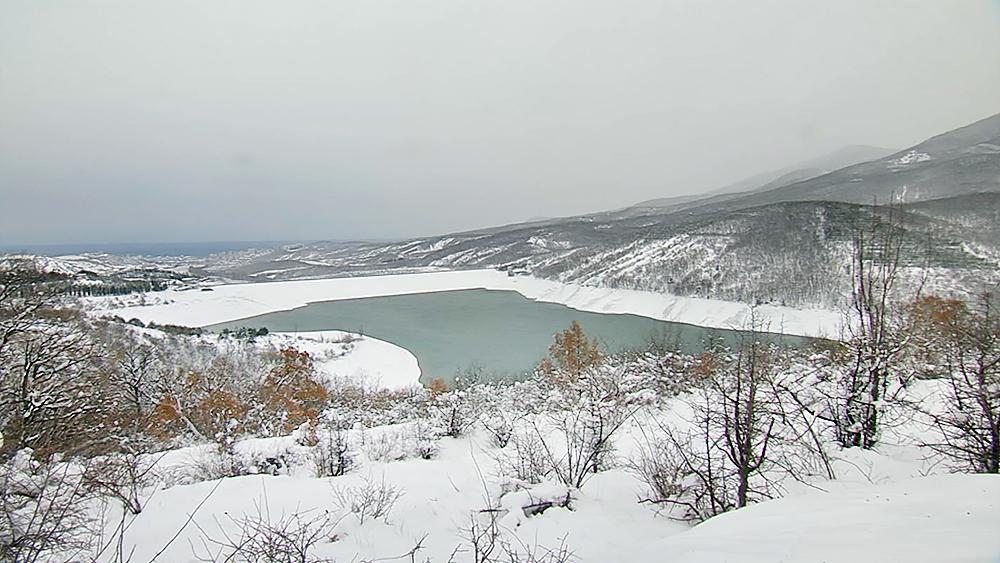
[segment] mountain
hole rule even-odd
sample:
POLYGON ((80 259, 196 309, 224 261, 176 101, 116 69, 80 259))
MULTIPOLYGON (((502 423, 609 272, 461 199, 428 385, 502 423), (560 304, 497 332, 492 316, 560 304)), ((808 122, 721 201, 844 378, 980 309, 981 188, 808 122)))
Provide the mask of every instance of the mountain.
MULTIPOLYGON (((904 272, 916 282, 945 291, 1000 281, 1000 139, 999 115, 932 138, 908 149, 813 176, 809 167, 786 171, 749 191, 650 202, 622 210, 519 224, 388 244, 352 243, 321 243, 293 246, 206 262, 198 272, 233 279, 258 281, 422 271, 446 268, 495 268, 567 282, 744 301, 825 306, 842 306, 850 295, 849 277, 851 235, 856 225, 869 223, 874 215, 884 222, 885 208, 871 205, 873 201, 898 204, 895 212, 906 232, 908 269, 904 272)), ((853 146, 805 165, 831 166, 884 153, 885 149, 853 146)))
MULTIPOLYGON (((768 205, 693 215, 678 213, 603 221, 583 217, 387 244, 318 243, 275 250, 249 260, 206 266, 202 273, 233 279, 259 281, 369 275, 449 269, 494 268, 572 283, 752 302, 832 307, 844 304, 852 289, 845 274, 849 268, 852 228, 871 221, 872 213, 884 217, 885 209, 843 202, 784 202, 768 205)), ((1000 279, 1000 243, 980 236, 982 224, 997 225, 996 219, 973 210, 1000 209, 1000 193, 959 196, 904 207, 896 212, 904 225, 911 277, 928 277, 922 282, 949 288, 1000 279)))
POLYGON ((768 190, 811 178, 848 166, 881 158, 896 153, 896 149, 889 149, 864 145, 848 145, 830 153, 782 169, 761 173, 719 189, 712 191, 707 194, 666 198, 660 198, 639 203, 631 207, 642 209, 647 208, 673 208, 677 205, 705 199, 707 197, 720 196, 741 195, 745 192, 768 190))
MULTIPOLYGON (((550 219, 393 243, 319 243, 289 245, 273 249, 226 253, 162 265, 179 274, 239 281, 266 281, 430 271, 445 269, 498 268, 513 275, 527 274, 568 283, 672 293, 680 295, 795 306, 842 307, 850 298, 851 237, 859 225, 884 225, 891 212, 903 229, 905 244, 901 287, 922 287, 925 292, 949 293, 979 291, 1000 283, 1000 119, 998 115, 935 137, 906 150, 811 177, 807 168, 785 173, 749 191, 676 199, 664 205, 647 205, 575 217, 550 219), (894 203, 891 211, 872 202, 894 203)), ((869 149, 835 155, 849 160, 869 149)))
POLYGON ((875 200, 882 201, 913 202, 974 193, 1000 191, 1000 113, 962 128, 933 137, 913 147, 876 160, 845 167, 829 173, 769 190, 758 191, 723 206, 731 208, 735 206, 744 207, 786 201, 818 200, 869 203, 875 200))

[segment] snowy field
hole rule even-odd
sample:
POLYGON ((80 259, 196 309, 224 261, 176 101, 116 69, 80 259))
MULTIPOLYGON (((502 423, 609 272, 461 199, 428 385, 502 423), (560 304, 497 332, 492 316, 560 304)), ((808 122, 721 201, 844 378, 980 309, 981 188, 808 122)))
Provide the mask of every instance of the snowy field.
MULTIPOLYGON (((164 485, 146 492, 145 508, 138 516, 125 518, 128 526, 123 543, 137 561, 148 561, 162 549, 161 561, 191 562, 208 559, 221 548, 213 542, 240 536, 236 522, 247 515, 275 524, 290 521, 298 514, 300 523, 329 517, 330 526, 310 554, 336 561, 474 561, 470 539, 473 521, 496 513, 502 536, 526 551, 565 547, 577 562, 775 563, 780 562, 876 563, 965 562, 1000 562, 1000 475, 920 475, 928 469, 907 450, 888 448, 892 455, 853 450, 841 452, 835 464, 840 480, 790 488, 786 497, 715 517, 696 527, 673 521, 637 500, 643 495, 641 482, 623 466, 596 474, 581 489, 571 489, 552 481, 512 488, 509 479, 502 477, 496 460, 502 453, 479 428, 464 438, 441 438, 433 459, 409 458, 397 461, 423 430, 410 423, 352 430, 351 440, 358 448, 357 467, 341 477, 315 478, 311 450, 294 437, 248 440, 236 446, 241 459, 282 459, 282 476, 255 475, 197 482, 189 476, 205 473, 217 455, 209 445, 174 450, 158 460, 158 473, 166 478, 164 485), (397 497, 385 515, 362 518, 344 503, 344 495, 373 485, 389 488, 397 497), (537 515, 527 516, 524 508, 551 500, 558 504, 537 515), (568 507, 557 505, 569 497, 568 507)), ((642 429, 631 423, 617 442, 619 455, 625 456, 641 439, 642 429)))
MULTIPOLYGON (((747 304, 636 291, 589 287, 543 280, 527 276, 510 276, 496 270, 475 270, 332 279, 213 286, 212 291, 186 290, 182 291, 170 290, 136 296, 89 298, 93 302, 126 319, 137 318, 143 321, 199 327, 303 306, 312 302, 468 289, 515 291, 529 299, 565 305, 581 311, 618 314, 634 314, 665 321, 685 323, 714 328, 730 329, 743 327, 750 311, 747 304)), ((842 322, 840 313, 822 310, 805 310, 782 307, 760 306, 756 314, 764 319, 769 331, 802 336, 837 336, 842 322)))

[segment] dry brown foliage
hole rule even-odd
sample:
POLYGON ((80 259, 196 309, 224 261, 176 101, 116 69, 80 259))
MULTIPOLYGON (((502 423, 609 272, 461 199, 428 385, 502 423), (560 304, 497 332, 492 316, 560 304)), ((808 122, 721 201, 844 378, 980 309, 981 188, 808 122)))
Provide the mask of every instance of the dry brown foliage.
POLYGON ((318 414, 329 401, 330 395, 326 388, 315 379, 315 370, 312 357, 306 351, 299 351, 294 348, 286 348, 279 351, 279 363, 266 377, 256 391, 261 415, 279 422, 276 429, 279 434, 286 434, 305 423, 315 424, 318 414))
POLYGON ((582 373, 601 364, 602 356, 598 350, 598 344, 596 339, 588 340, 578 322, 573 319, 569 328, 555 335, 554 342, 549 348, 549 356, 542 361, 539 367, 539 371, 549 383, 559 387, 566 387, 576 383, 582 373))
POLYGON ((443 380, 439 379, 434 379, 427 387, 429 395, 432 400, 443 394, 448 392, 448 386, 443 380))

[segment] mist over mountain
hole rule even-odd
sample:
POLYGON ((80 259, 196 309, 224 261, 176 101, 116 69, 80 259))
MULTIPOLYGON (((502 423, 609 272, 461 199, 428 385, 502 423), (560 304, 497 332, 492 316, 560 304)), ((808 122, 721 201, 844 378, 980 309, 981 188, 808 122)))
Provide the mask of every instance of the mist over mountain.
POLYGON ((833 152, 783 168, 757 174, 706 194, 649 200, 637 204, 633 207, 643 208, 648 207, 667 207, 680 203, 701 200, 709 196, 732 194, 753 191, 764 191, 818 176, 851 165, 878 159, 893 154, 897 150, 865 145, 847 145, 833 152))
POLYGON ((942 291, 975 290, 1000 280, 1000 215, 1000 114, 900 151, 854 146, 789 171, 758 176, 736 185, 749 190, 731 194, 727 188, 706 196, 646 202, 626 209, 575 217, 546 220, 388 244, 350 243, 316 243, 214 257, 195 272, 230 279, 260 281, 424 271, 446 268, 496 268, 571 283, 754 302, 827 307, 844 305, 850 294, 849 269, 852 229, 877 217, 885 222, 885 204, 892 202, 906 235, 905 279, 942 291), (813 176, 811 170, 870 157, 874 159, 813 176))
POLYGON ((905 203, 997 190, 1000 185, 1000 113, 961 128, 931 138, 913 147, 876 160, 850 166, 813 178, 749 195, 729 205, 739 207, 784 201, 823 200, 862 203, 895 201, 905 203))
MULTIPOLYGON (((842 307, 850 297, 851 235, 858 225, 886 225, 889 204, 905 235, 903 286, 943 293, 976 292, 1000 283, 1000 118, 999 114, 899 151, 858 145, 797 166, 754 177, 704 196, 656 200, 617 210, 574 217, 549 219, 398 242, 321 242, 158 261, 169 269, 190 275, 235 281, 272 281, 459 269, 492 268, 570 283, 758 303, 827 307, 842 307), (818 171, 845 163, 849 165, 824 173, 818 171)), ((119 270, 130 260, 90 258, 86 267, 93 270, 114 262, 119 270)), ((65 271, 84 265, 79 263, 59 266, 65 271)), ((149 269, 151 260, 134 265, 149 269)))

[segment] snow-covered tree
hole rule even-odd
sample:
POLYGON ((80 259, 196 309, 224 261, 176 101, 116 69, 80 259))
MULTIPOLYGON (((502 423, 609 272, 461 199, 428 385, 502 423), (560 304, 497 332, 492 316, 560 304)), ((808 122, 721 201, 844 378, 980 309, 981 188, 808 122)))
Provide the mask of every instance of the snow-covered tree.
POLYGON ((933 297, 924 298, 911 306, 911 325, 916 337, 923 345, 918 347, 927 377, 940 378, 940 408, 924 407, 938 432, 935 439, 925 441, 923 445, 943 455, 955 470, 983 473, 1000 473, 1000 318, 996 294, 987 293, 980 296, 976 303, 970 306, 960 301, 933 297))

